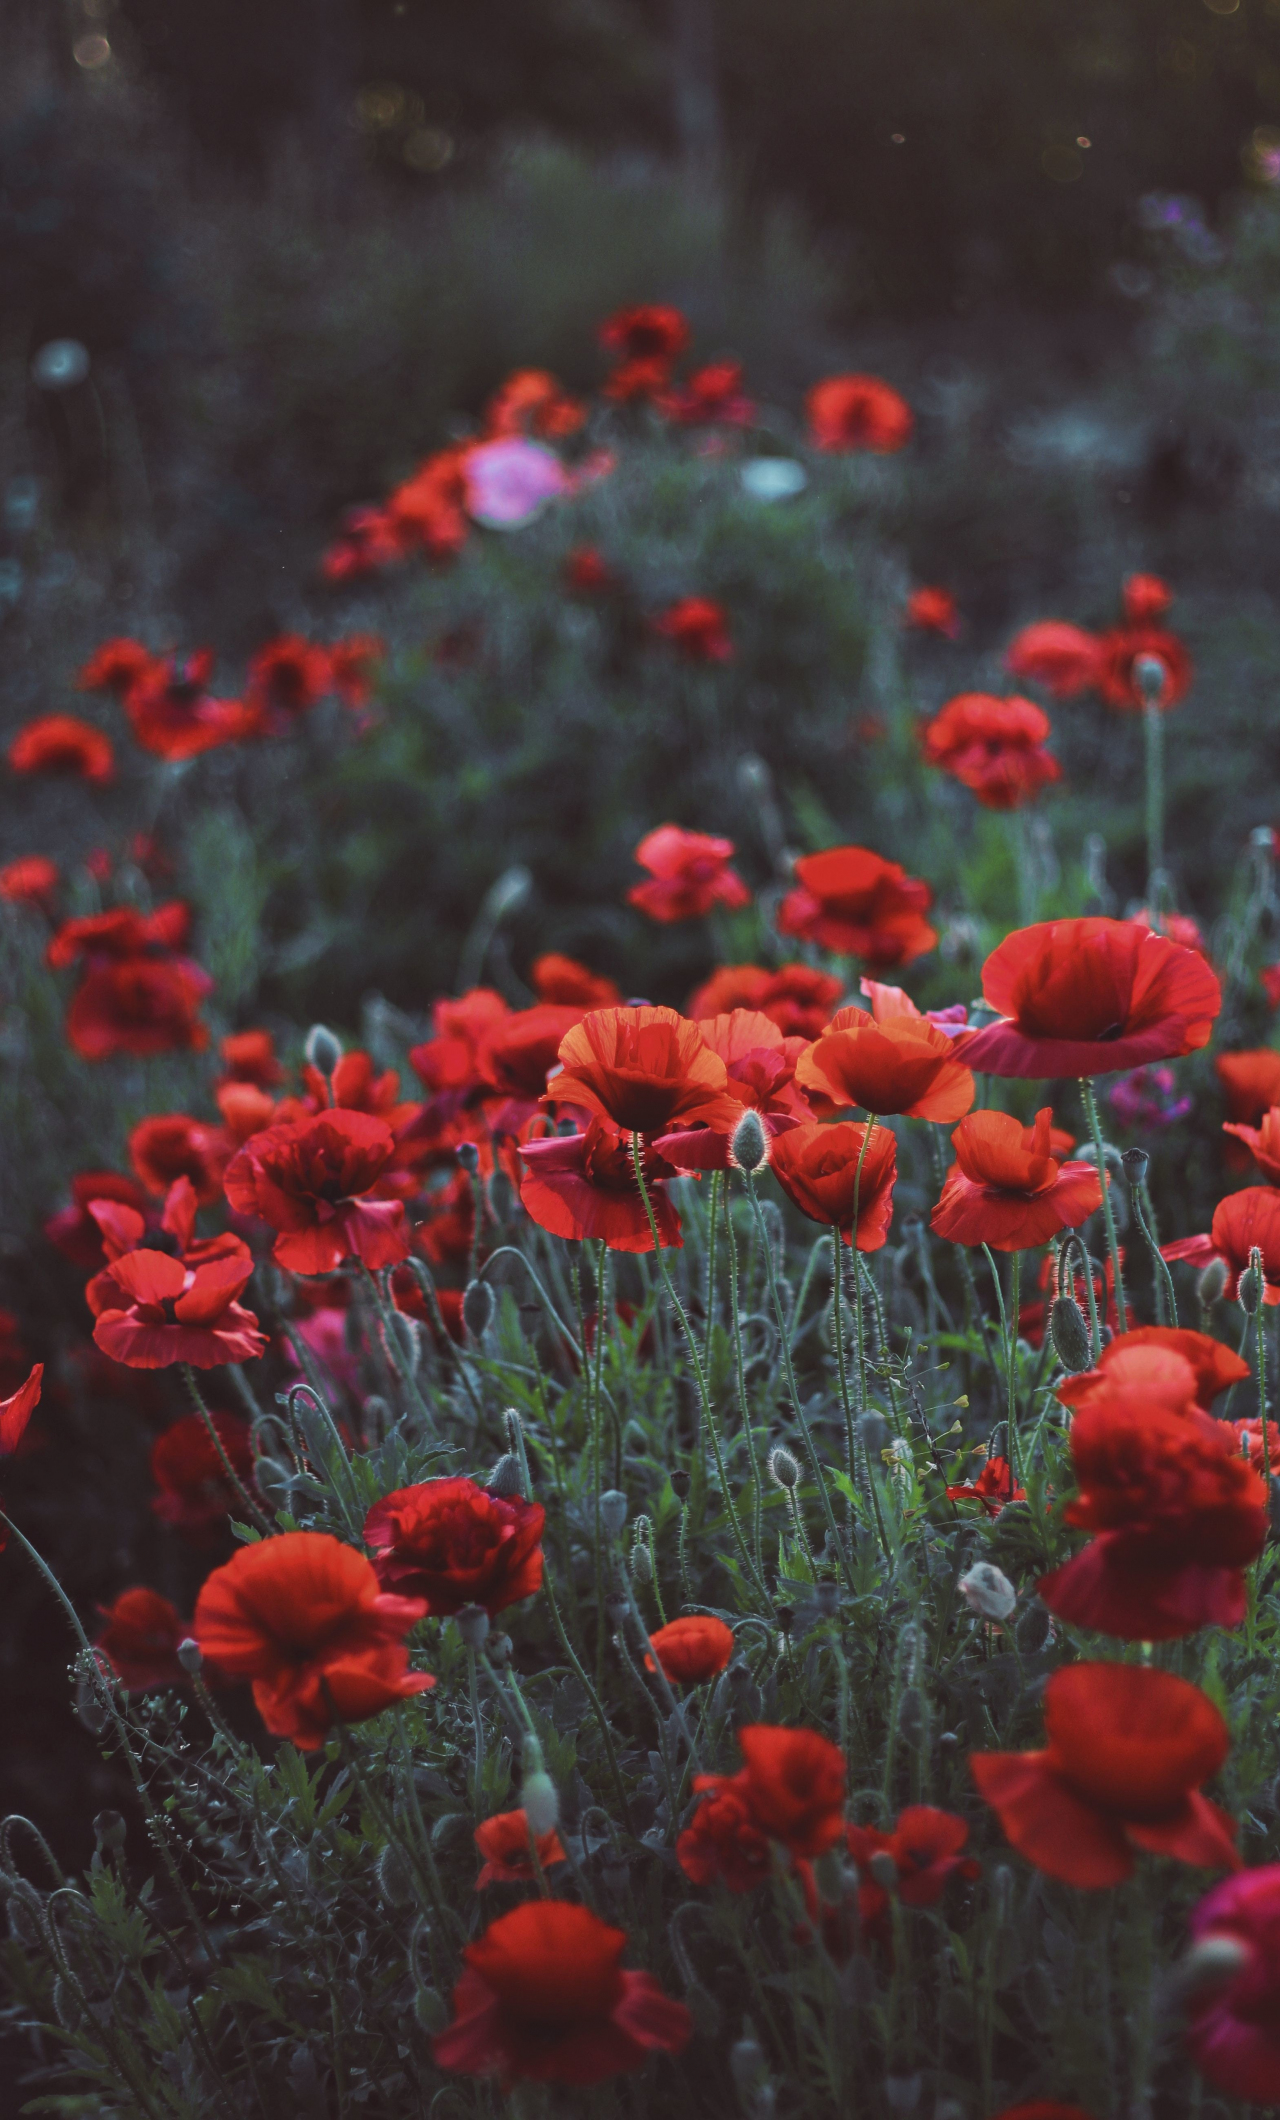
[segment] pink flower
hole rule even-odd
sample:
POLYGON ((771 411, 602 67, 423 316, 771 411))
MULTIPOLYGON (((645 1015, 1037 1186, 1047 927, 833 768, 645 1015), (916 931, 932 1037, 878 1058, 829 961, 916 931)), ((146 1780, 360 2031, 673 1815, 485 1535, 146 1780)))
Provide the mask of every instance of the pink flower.
POLYGON ((464 465, 467 510, 475 521, 492 528, 519 528, 533 520, 550 500, 566 493, 569 481, 558 456, 546 446, 517 436, 481 444, 467 452, 464 465))
POLYGON ((1193 1966, 1198 1953, 1208 1958, 1207 1946, 1216 1946, 1221 1976, 1190 2000, 1187 2044, 1194 2061, 1210 2082, 1235 2097, 1268 2106, 1280 2101, 1280 1863, 1239 1872, 1216 1887, 1200 1903, 1191 1919, 1193 1966))

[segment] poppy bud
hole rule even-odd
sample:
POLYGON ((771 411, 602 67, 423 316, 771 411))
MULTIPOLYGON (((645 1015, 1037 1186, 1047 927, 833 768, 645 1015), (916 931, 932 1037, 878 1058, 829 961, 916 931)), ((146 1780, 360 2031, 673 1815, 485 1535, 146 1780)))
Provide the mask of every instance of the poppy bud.
POLYGON ((630 1562, 633 1577, 637 1582, 647 1583, 653 1580, 653 1564, 648 1542, 650 1529, 649 1518, 642 1516, 636 1519, 633 1535, 633 1544, 630 1562))
POLYGON ((600 1498, 600 1511, 603 1528, 609 1537, 616 1538, 621 1532, 627 1517, 627 1498, 620 1490, 612 1489, 604 1492, 600 1498))
POLYGON ((524 1738, 521 1796, 528 1824, 535 1839, 540 1840, 554 1829, 559 1819, 559 1802, 555 1785, 546 1771, 540 1744, 534 1735, 530 1734, 524 1738))
POLYGON ((514 1645, 511 1637, 505 1633, 497 1633, 490 1636, 486 1644, 486 1653, 489 1663, 498 1668, 505 1668, 510 1661, 514 1645))
POLYGON ((1125 1174, 1131 1186, 1141 1185, 1145 1179, 1150 1159, 1147 1151, 1139 1147, 1133 1147, 1123 1152, 1121 1160, 1125 1174))
POLYGON ((766 2059, 764 2051, 748 2023, 744 2027, 744 2036, 731 2047, 729 2056, 731 2072, 739 2091, 751 2092, 765 2071, 766 2059))
POLYGON ((1072 1374, 1077 1374, 1090 1368, 1093 1360, 1088 1327, 1081 1307, 1071 1294, 1061 1294, 1055 1298, 1050 1311, 1050 1334, 1053 1347, 1062 1366, 1072 1374))
POLYGON ((759 1115, 754 1109, 748 1107, 734 1129, 730 1142, 729 1159, 732 1166, 749 1174, 753 1173, 769 1160, 769 1135, 759 1115))
POLYGON ((1208 1307, 1220 1299, 1224 1292, 1227 1279, 1227 1263, 1219 1256, 1209 1261, 1199 1276, 1197 1283, 1197 1297, 1201 1306, 1208 1307))
POLYGON ((775 1615, 781 1634, 789 1636, 794 1625, 796 1614, 794 1606, 784 1603, 776 1608, 775 1615))
POLYGON ((477 1174, 479 1167, 479 1152, 475 1142, 465 1141, 458 1145, 456 1152, 457 1160, 462 1169, 472 1176, 477 1174))
POLYGON ((607 1594, 604 1601, 605 1612, 611 1627, 616 1631, 621 1628, 630 1607, 630 1600, 624 1592, 614 1591, 607 1594))
POLYGON ((1184 2000, 1225 1984, 1245 1968, 1253 1955, 1248 1945, 1238 1938, 1224 1933, 1210 1933, 1197 1940, 1184 1955, 1177 1968, 1176 1987, 1179 1998, 1184 2000))
POLYGON ((958 1587, 973 1612, 988 1619, 1003 1620, 1009 1616, 1017 1602, 1017 1592, 1006 1576, 990 1562, 978 1562, 959 1580, 958 1587))
POLYGON ((93 1818, 93 1830, 98 1847, 109 1852, 121 1850, 125 1843, 127 1830, 125 1818, 115 1809, 103 1809, 93 1818))
POLYGON ((522 1491, 522 1473, 519 1458, 508 1452, 500 1458, 485 1483, 486 1491, 491 1495, 504 1498, 520 1495, 522 1491))
POLYGON ((1150 654, 1142 654, 1135 658, 1132 668, 1132 675, 1135 686, 1144 706, 1157 706, 1164 695, 1168 679, 1168 668, 1160 657, 1150 654))
POLYGON ((399 1907, 411 1904, 415 1896, 414 1884, 410 1870, 400 1849, 393 1844, 388 1844, 382 1851, 374 1868, 380 1893, 390 1906, 399 1907))
POLYGON ((305 1057, 308 1064, 313 1067, 328 1081, 332 1076, 343 1055, 343 1047, 339 1038, 323 1024, 315 1024, 309 1032, 305 1044, 305 1057))
POLYGON ((1261 1255, 1256 1248, 1250 1253, 1250 1265, 1239 1277, 1236 1299, 1243 1311, 1251 1316, 1256 1313, 1263 1298, 1265 1284, 1261 1268, 1261 1255))
POLYGON ((867 1864, 868 1872, 875 1882, 887 1891, 895 1890, 898 1880, 898 1868, 894 1856, 887 1850, 876 1850, 870 1857, 867 1864))
POLYGON ((680 1503, 686 1502, 691 1490, 691 1478, 688 1472, 682 1469, 678 1469, 670 1473, 670 1480, 673 1492, 680 1503))
POLYGON ((799 1466, 793 1455, 783 1447, 778 1446, 770 1451, 767 1462, 768 1473, 776 1485, 785 1490, 794 1490, 799 1481, 799 1466))
POLYGON ((415 1374, 419 1365, 421 1346, 421 1329, 417 1320, 397 1310, 392 1310, 389 1315, 384 1328, 389 1342, 388 1353, 395 1364, 410 1374, 415 1374))
POLYGON ((190 1676, 197 1677, 202 1673, 204 1658, 199 1642, 192 1637, 187 1637, 179 1643, 176 1652, 178 1661, 182 1669, 190 1676))
POLYGON ((463 1641, 469 1649, 479 1650, 484 1647, 490 1630, 489 1614, 481 1604, 470 1604, 462 1607, 454 1614, 455 1624, 463 1641))
POLYGON ((528 898, 533 887, 533 878, 530 870, 522 864, 515 864, 503 872, 490 888, 483 903, 482 912, 496 924, 518 910, 528 898))
POLYGON ((517 1195, 506 1173, 500 1169, 495 1169, 489 1180, 487 1190, 490 1209, 496 1222, 503 1225, 510 1220, 514 1210, 517 1195))
POLYGON ((492 1289, 486 1281, 472 1280, 466 1287, 462 1301, 462 1314, 464 1325, 470 1337, 477 1341, 481 1340, 492 1322, 495 1308, 495 1300, 492 1289))

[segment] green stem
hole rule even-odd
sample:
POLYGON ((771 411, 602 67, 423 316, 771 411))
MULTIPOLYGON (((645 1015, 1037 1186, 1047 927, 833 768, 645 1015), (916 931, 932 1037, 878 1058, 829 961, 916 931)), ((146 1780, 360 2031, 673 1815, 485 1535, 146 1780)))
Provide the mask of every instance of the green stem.
POLYGON ((437 1431, 435 1421, 408 1362, 402 1359, 397 1334, 396 1314, 387 1302, 377 1281, 367 1266, 361 1260, 360 1271, 382 1327, 382 1337, 388 1360, 426 1427, 428 1435, 434 1437, 437 1431))
POLYGON ((1162 908, 1164 857, 1163 837, 1164 815, 1164 717, 1158 704, 1150 703, 1144 707, 1147 862, 1148 871, 1147 896, 1149 916, 1158 932, 1162 908))
POLYGON ((709 1379, 712 1371, 713 1339, 715 1320, 717 1234, 720 1196, 723 1189, 723 1173, 716 1171, 711 1174, 708 1214, 707 1252, 706 1331, 704 1347, 704 1365, 709 1379))
POLYGON ((1128 1321, 1117 1233, 1110 1197, 1110 1186, 1096 1097, 1092 1081, 1089 1077, 1081 1077, 1080 1084, 1082 1102, 1095 1152, 1102 1193, 1102 1204, 1108 1248, 1113 1270, 1115 1295, 1120 1333, 1128 1332, 1128 1321))
POLYGON ((1172 1323, 1175 1328, 1178 1323, 1176 1295, 1169 1267, 1160 1250, 1157 1236, 1149 1221, 1149 1204, 1144 1183, 1131 1185, 1130 1194, 1135 1220, 1152 1256, 1155 1301, 1158 1324, 1172 1323))
POLYGON ((752 1518, 753 1548, 757 1580, 764 1581, 763 1542, 763 1479, 757 1451, 746 1385, 739 1296, 739 1265, 736 1235, 733 1227, 731 1195, 727 1185, 723 1197, 726 1238, 730 1270, 730 1305, 735 1353, 735 1368, 741 1418, 751 1466, 753 1486, 752 1518))
POLYGON ((181 1367, 185 1384, 197 1413, 202 1421, 213 1447, 225 1478, 251 1521, 266 1535, 271 1535, 276 1528, 245 1487, 234 1470, 210 1412, 203 1399, 191 1365, 184 1363, 181 1367))
MULTIPOLYGON (((839 1230, 833 1230, 833 1301, 838 1380, 846 1427, 848 1476, 853 1487, 860 1486, 859 1469, 865 1457, 865 1443, 860 1441, 850 1397, 846 1368, 843 1304, 843 1243, 839 1230)), ((868 1463, 867 1486, 874 1512, 882 1551, 888 1559, 889 1551, 876 1484, 868 1463)), ((861 1315, 861 1288, 855 1290, 855 1302, 861 1315)), ((855 1249, 855 1272, 857 1255, 855 1249)))

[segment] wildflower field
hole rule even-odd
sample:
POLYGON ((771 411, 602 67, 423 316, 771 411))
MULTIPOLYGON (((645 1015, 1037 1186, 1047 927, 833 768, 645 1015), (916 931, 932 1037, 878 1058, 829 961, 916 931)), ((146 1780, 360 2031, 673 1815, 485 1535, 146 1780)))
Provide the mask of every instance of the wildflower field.
POLYGON ((1028 609, 992 649, 948 580, 907 574, 901 529, 921 500, 917 413, 890 376, 831 373, 791 404, 762 404, 737 360, 703 357, 679 309, 639 302, 604 319, 591 395, 528 367, 405 479, 336 520, 314 567, 331 625, 260 639, 245 659, 160 634, 69 640, 64 691, 8 732, 0 932, 5 1160, 0 1336, 0 1517, 13 1813, 0 1828, 4 2020, 22 2112, 165 2120, 658 2113, 765 2120, 1204 2120, 1280 2105, 1280 1044, 1280 904, 1264 750, 1204 687, 1171 581, 1131 550, 1089 607, 1028 609))

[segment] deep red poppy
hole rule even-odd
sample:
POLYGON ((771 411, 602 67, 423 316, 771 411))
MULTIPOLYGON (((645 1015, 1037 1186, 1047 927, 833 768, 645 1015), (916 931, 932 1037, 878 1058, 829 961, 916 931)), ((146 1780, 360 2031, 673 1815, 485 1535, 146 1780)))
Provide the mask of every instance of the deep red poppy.
POLYGON ((770 1018, 785 1035, 813 1039, 826 1027, 845 990, 842 980, 802 963, 784 965, 775 971, 752 965, 720 967, 690 998, 686 1014, 699 1021, 741 1008, 756 1011, 770 1018))
POLYGON ((1193 1945, 1235 1944, 1240 1958, 1236 1970, 1191 1994, 1186 2005, 1189 2022, 1185 2040, 1193 2061, 1211 2083, 1237 2098, 1267 2107, 1280 2102, 1280 1863, 1243 1871, 1217 1885, 1196 1908, 1189 1923, 1193 1945))
POLYGON ((12 1457, 16 1453, 26 1431, 33 1413, 41 1398, 44 1363, 36 1363, 25 1379, 12 1394, 0 1400, 0 1458, 12 1457))
POLYGON ((429 1674, 410 1672, 403 1637, 425 1613, 422 1602, 383 1593, 372 1564, 362 1553, 325 1533, 295 1530, 241 1548, 207 1578, 198 1597, 192 1629, 205 1657, 226 1677, 251 1679, 255 1703, 269 1732, 310 1751, 324 1743, 336 1720, 357 1723, 434 1684, 429 1674))
POLYGON ((302 1119, 331 1106, 375 1116, 394 1129, 415 1113, 417 1105, 400 1100, 398 1071, 390 1068, 379 1072, 370 1054, 355 1048, 342 1054, 328 1079, 310 1062, 302 1069, 303 1098, 283 1101, 280 1110, 281 1121, 302 1119))
POLYGON ((179 1643, 190 1635, 190 1628, 171 1601, 152 1589, 139 1586, 122 1590, 110 1606, 98 1607, 102 1623, 95 1637, 95 1647, 103 1654, 121 1683, 131 1692, 142 1692, 159 1686, 184 1684, 186 1676, 176 1654, 179 1643))
MULTIPOLYGON (((814 1123, 780 1134, 772 1143, 770 1167, 787 1195, 806 1216, 838 1230, 846 1243, 853 1242, 854 1190, 866 1127, 854 1122, 814 1123)), ((863 1157, 858 1195, 857 1250, 876 1251, 886 1243, 893 1210, 893 1193, 897 1172, 895 1136, 888 1127, 876 1127, 863 1157)))
POLYGON ((48 912, 60 881, 58 866, 42 854, 18 858, 0 869, 0 899, 10 903, 35 905, 48 912))
POLYGON ((170 956, 91 959, 68 1010, 65 1027, 69 1044, 86 1060, 99 1060, 120 1052, 144 1058, 172 1050, 202 1050, 208 1043, 209 1032, 197 1012, 214 984, 208 974, 191 960, 170 956))
POLYGON ((144 1217, 150 1205, 146 1191, 133 1178, 110 1172, 82 1172, 74 1175, 71 1181, 73 1204, 56 1212, 44 1225, 44 1234, 60 1253, 74 1265, 87 1272, 97 1271, 104 1263, 102 1232, 98 1222, 89 1212, 89 1202, 99 1200, 112 1200, 130 1207, 144 1217))
POLYGON ((584 1011, 622 1005, 623 996, 612 979, 594 973, 587 967, 571 957, 552 952, 539 956, 530 967, 529 982, 542 1003, 577 1006, 584 1011))
POLYGON ((1226 1724, 1207 1696, 1185 1680, 1155 1668, 1113 1663, 1079 1663, 1059 1669, 1049 1679, 1044 1698, 1047 1748, 1037 1753, 971 1753, 969 1762, 979 1790, 996 1811, 1010 1843, 1039 1869, 1079 1888, 1101 1888, 1125 1881, 1133 1872, 1135 1850, 1170 1855, 1196 1866, 1238 1868, 1235 1821, 1201 1794, 1201 1784, 1220 1770, 1231 1747, 1226 1724))
POLYGON ((125 688, 123 703, 133 736, 142 748, 163 759, 173 761, 191 758, 251 734, 256 719, 252 704, 236 699, 214 698, 206 688, 213 661, 207 651, 182 663, 172 659, 154 662, 125 688))
POLYGON ((469 1090, 479 1084, 478 1053, 484 1041, 510 1011, 504 998, 492 989, 476 988, 456 999, 443 997, 433 1005, 433 1039, 410 1050, 410 1062, 426 1088, 434 1094, 469 1090))
POLYGON ((648 1973, 623 1971, 618 1963, 628 1941, 624 1931, 609 1927, 585 1907, 561 1901, 533 1899, 495 1921, 463 1952, 464 1970, 453 1992, 453 2023, 433 2041, 434 2058, 441 2067, 508 2083, 525 2080, 587 2085, 642 2068, 650 2050, 681 2053, 692 2033, 692 2020, 685 2006, 666 1997, 648 1973))
POLYGON ((1280 1184, 1280 1107, 1273 1105, 1261 1115, 1259 1125, 1255 1127, 1229 1121, 1223 1122, 1223 1131, 1243 1142, 1248 1149, 1259 1171, 1273 1184, 1280 1184))
POLYGON ((707 1045, 696 1025, 670 1008, 640 1005, 592 1011, 565 1034, 559 1051, 562 1071, 553 1078, 545 1101, 597 1113, 625 1131, 655 1133, 669 1128, 678 1120, 686 1124, 734 1122, 741 1105, 730 1093, 726 1065, 707 1045))
POLYGON ((101 644, 78 673, 77 685, 80 690, 108 692, 121 699, 137 681, 162 664, 162 658, 157 657, 141 643, 129 637, 116 637, 101 644))
POLYGON ((677 602, 653 620, 654 629, 668 639, 687 660, 698 662, 724 662, 733 658, 734 650, 728 630, 727 614, 722 605, 709 598, 690 595, 677 602))
POLYGON ((1208 1409, 1219 1392, 1251 1375, 1249 1365, 1232 1349, 1212 1336, 1189 1329, 1154 1325, 1133 1327, 1112 1339, 1102 1350, 1097 1368, 1064 1379, 1054 1388, 1060 1401, 1076 1409, 1116 1386, 1144 1388, 1171 1411, 1185 1410, 1191 1402, 1208 1409), (1191 1366, 1193 1387, 1189 1393, 1185 1381, 1168 1360, 1169 1355, 1191 1366))
POLYGON ((1270 1187, 1249 1187, 1223 1198, 1215 1210, 1209 1235, 1195 1235, 1162 1247, 1162 1255, 1169 1260, 1186 1260, 1201 1267, 1218 1258, 1228 1267, 1228 1294, 1236 1295, 1241 1274, 1248 1268, 1253 1248, 1261 1250, 1264 1283, 1263 1302, 1269 1306, 1280 1303, 1280 1191, 1270 1187))
POLYGON ((679 310, 669 305, 645 304, 625 307, 612 314, 599 326, 599 343, 618 360, 652 359, 673 362, 688 347, 690 335, 687 320, 679 310))
MULTIPOLYGON (((387 513, 381 509, 365 507, 346 511, 340 536, 322 555, 320 569, 323 578, 332 582, 347 580, 392 564, 404 556, 405 547, 387 513)), ((465 541, 466 528, 464 520, 462 537, 465 541)))
POLYGON ((257 1216, 278 1232, 273 1255, 280 1265, 305 1275, 332 1271, 354 1255, 373 1271, 405 1259, 410 1247, 403 1202, 366 1197, 396 1155, 395 1137, 383 1121, 365 1113, 336 1109, 254 1135, 234 1156, 223 1179, 228 1200, 239 1213, 257 1216))
POLYGON ((218 1255, 193 1261, 150 1249, 137 1249, 113 1260, 91 1285, 95 1315, 94 1340, 106 1355, 132 1368, 152 1369, 184 1362, 200 1369, 257 1358, 268 1344, 255 1315, 237 1302, 253 1272, 252 1254, 237 1238, 214 1240, 218 1255))
POLYGON ((1280 1104, 1280 1050, 1268 1047, 1216 1054, 1213 1065, 1227 1097, 1229 1114, 1231 1121, 1253 1123, 1274 1104, 1280 1104))
MULTIPOLYGON (((916 1907, 936 1906, 953 1875, 969 1881, 980 1875, 980 1863, 961 1854, 968 1838, 968 1827, 961 1818, 932 1806, 914 1805, 902 1810, 891 1833, 850 1823, 846 1833, 847 1850, 859 1873, 857 1904, 861 1933, 887 1945, 890 1937, 890 1892, 869 1870, 873 1856, 890 1857, 896 1872, 895 1893, 904 1905, 916 1907)), ((811 1918, 819 1920, 824 1912, 839 1914, 839 1910, 821 1910, 809 1864, 800 1864, 801 1878, 811 1918)), ((842 1923, 827 1921, 823 1926, 839 1960, 849 1956, 848 1947, 840 1948, 842 1923)))
POLYGON ((1043 787, 1061 779, 1061 766, 1044 747, 1052 729, 1047 715, 1030 701, 1018 697, 1000 698, 984 693, 964 693, 950 700, 922 730, 921 740, 926 760, 946 771, 977 796, 983 806, 1008 811, 1034 798, 1043 787))
POLYGON ((770 1119, 770 1133, 810 1118, 807 1101, 795 1081, 795 1068, 804 1051, 803 1040, 785 1037, 775 1022, 761 1011, 739 1008, 698 1021, 704 1042, 724 1061, 732 1095, 770 1119))
MULTIPOLYGON (((524 1168, 520 1183, 521 1203, 532 1220, 555 1235, 573 1240, 602 1239, 611 1250, 645 1254, 655 1249, 649 1219, 637 1187, 629 1138, 609 1122, 592 1115, 583 1132, 527 1141, 517 1149, 524 1168)), ((683 1248, 682 1224, 663 1181, 679 1173, 655 1142, 645 1144, 643 1159, 646 1188, 662 1248, 683 1248)))
POLYGON ((1172 592, 1161 578, 1148 573, 1135 573, 1125 578, 1122 589, 1122 601, 1125 620, 1131 626, 1144 626, 1161 617, 1171 606, 1173 599, 1172 592))
POLYGON ((134 1127, 128 1139, 129 1156, 135 1173, 153 1196, 164 1196, 178 1177, 188 1177, 200 1205, 208 1204, 219 1197, 230 1145, 222 1130, 181 1112, 149 1116, 134 1127))
POLYGON ((1097 1167, 1086 1163, 1058 1163, 1050 1152, 1051 1107, 1040 1109, 1033 1127, 1025 1127, 1010 1114, 992 1110, 969 1113, 951 1136, 957 1158, 930 1219, 933 1231, 949 1241, 965 1244, 986 1244, 999 1251, 1019 1251, 1041 1245, 1062 1229, 1079 1227, 1102 1204, 1102 1188, 1097 1167))
MULTIPOLYGON (((243 1502, 228 1477, 201 1416, 188 1413, 172 1423, 154 1440, 149 1465, 156 1492, 150 1504, 155 1515, 172 1528, 181 1532, 195 1544, 208 1545, 225 1533, 228 1517, 243 1513, 243 1502)), ((210 1415, 226 1456, 242 1486, 253 1490, 253 1461, 249 1424, 240 1416, 218 1409, 210 1415)))
POLYGON ((769 1836, 755 1818, 747 1792, 746 1770, 733 1776, 695 1775, 693 1786, 698 1802, 688 1825, 678 1834, 676 1855, 683 1872, 695 1884, 723 1883, 730 1892, 741 1893, 768 1879, 774 1864, 769 1836))
POLYGON ((491 1615, 536 1593, 542 1582, 543 1556, 540 1542, 545 1519, 544 1507, 517 1496, 496 1496, 466 1477, 446 1477, 398 1490, 375 1502, 364 1522, 364 1538, 373 1551, 379 1580, 384 1588, 423 1601, 426 1612, 447 1616, 470 1604, 482 1604, 491 1615))
POLYGON ((267 642, 255 654, 249 664, 246 691, 247 701, 264 711, 270 722, 287 725, 289 720, 312 707, 333 688, 330 662, 327 650, 294 633, 267 642))
POLYGON ((47 945, 46 961, 51 968, 60 969, 86 958, 92 961, 104 957, 127 960, 151 951, 173 951, 186 941, 190 925, 190 908, 182 901, 173 899, 146 917, 131 907, 117 907, 100 914, 65 920, 47 945))
POLYGON ((486 436, 493 439, 532 435, 548 439, 560 439, 579 431, 586 419, 587 409, 583 402, 568 395, 554 374, 544 369, 518 369, 508 376, 485 407, 484 423, 486 436))
POLYGON ((276 1055, 273 1035, 269 1030, 251 1029, 243 1032, 230 1034, 220 1041, 219 1050, 227 1080, 256 1085, 264 1090, 274 1088, 284 1079, 284 1071, 276 1055))
POLYGON ((1016 679, 1041 683, 1056 698, 1070 698, 1098 684, 1101 648, 1099 638, 1068 622, 1049 620, 1034 622, 1019 631, 1005 653, 1005 666, 1016 679))
POLYGON ((938 586, 922 586, 909 594, 904 615, 904 622, 910 629, 937 632, 951 639, 957 638, 960 631, 960 620, 955 597, 948 591, 938 586))
POLYGON ((915 419, 905 399, 880 378, 861 374, 846 374, 822 380, 808 391, 806 406, 810 442, 818 449, 829 452, 871 451, 877 453, 895 453, 911 438, 915 419))
POLYGON ((843 1837, 846 1772, 844 1756, 838 1747, 815 1731, 759 1724, 744 1727, 736 1733, 744 1761, 744 1788, 756 1823, 769 1837, 782 1843, 793 1857, 816 1857, 843 1837))
POLYGON ((836 1110, 855 1105, 878 1117, 901 1114, 942 1123, 960 1118, 972 1106, 975 1088, 971 1070, 955 1056, 955 1042, 927 1018, 913 1013, 887 1014, 878 1021, 872 1012, 853 1005, 840 1009, 821 1036, 798 1056, 796 1082, 803 1091, 826 1098, 836 1110))
POLYGON ((500 1018, 480 1045, 476 1055, 477 1074, 486 1092, 485 1107, 492 1129, 514 1134, 538 1108, 539 1101, 547 1090, 549 1071, 557 1065, 560 1046, 567 1031, 582 1019, 584 1008, 578 1004, 540 1003, 531 1008, 512 1012, 500 1018))
POLYGON ((1025 1500, 1025 1490, 1015 1483, 1011 1467, 1006 1459, 997 1455, 985 1461, 977 1479, 945 1487, 948 1500, 972 1499, 980 1502, 988 1516, 997 1516, 1010 1501, 1025 1500))
POLYGON ((960 1047, 965 1063, 976 1071, 1034 1079, 1107 1073, 1189 1053, 1206 1045, 1221 1004, 1220 982, 1202 957, 1135 922, 1089 917, 1040 923, 1011 933, 985 961, 982 993, 1001 1020, 966 1035, 960 1047))
POLYGON ((723 424, 742 427, 751 426, 757 409, 745 393, 743 364, 736 360, 724 359, 705 365, 691 374, 684 386, 667 392, 659 399, 659 409, 669 418, 683 425, 723 424))
POLYGON ((1120 711, 1141 711, 1145 702, 1134 671, 1140 660, 1159 662, 1165 672, 1163 688, 1156 703, 1162 712, 1171 709, 1186 695, 1195 673, 1185 645, 1174 635, 1151 626, 1134 625, 1116 628, 1100 636, 1097 685, 1106 703, 1120 711))
POLYGON ((77 716, 57 713, 35 718, 22 727, 9 745, 7 756, 9 767, 16 773, 54 772, 69 775, 96 785, 107 784, 115 775, 114 749, 107 734, 77 716))
POLYGON ((857 957, 878 970, 902 965, 934 948, 938 936, 924 918, 933 899, 928 884, 908 877, 901 867, 864 848, 850 846, 802 857, 795 865, 796 885, 784 898, 776 919, 779 932, 816 943, 838 954, 857 957))
POLYGON ((729 839, 686 830, 667 824, 648 833, 634 850, 637 863, 649 871, 651 880, 632 886, 627 900, 659 922, 669 923, 702 915, 718 904, 736 910, 750 903, 751 893, 730 864, 735 848, 729 839))
MULTIPOLYGON (((475 1829, 474 1842, 484 1860, 474 1888, 479 1891, 493 1884, 509 1884, 535 1881, 535 1873, 530 1847, 530 1834, 526 1812, 522 1808, 492 1816, 475 1829)), ((538 1862, 543 1871, 568 1860, 559 1836, 554 1827, 536 1841, 538 1862)))
POLYGON ((731 1629, 711 1614, 694 1614, 679 1617, 650 1636, 650 1654, 646 1655, 646 1668, 653 1669, 655 1657, 668 1680, 687 1685, 701 1684, 723 1671, 732 1657, 735 1644, 731 1629))
POLYGON ((579 546, 570 551, 565 561, 564 578, 566 586, 577 595, 591 596, 605 594, 618 586, 618 580, 613 568, 595 546, 579 546))

